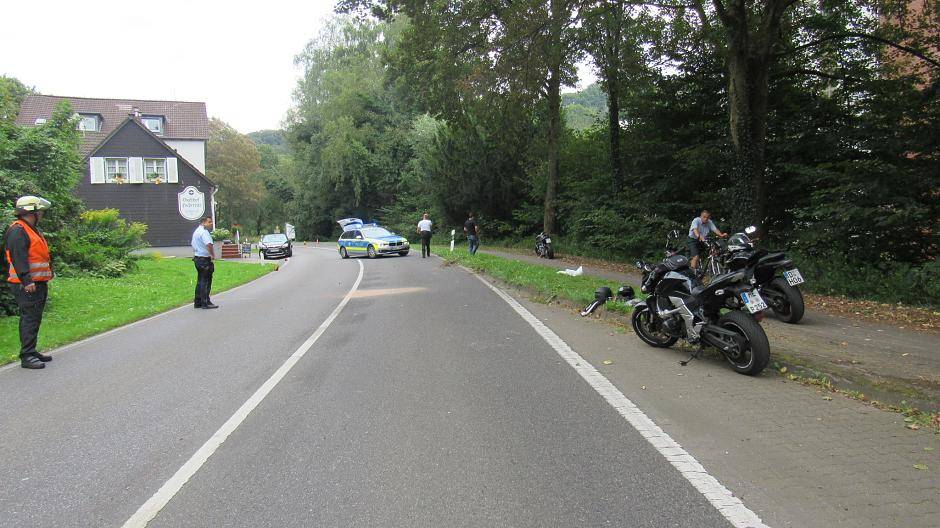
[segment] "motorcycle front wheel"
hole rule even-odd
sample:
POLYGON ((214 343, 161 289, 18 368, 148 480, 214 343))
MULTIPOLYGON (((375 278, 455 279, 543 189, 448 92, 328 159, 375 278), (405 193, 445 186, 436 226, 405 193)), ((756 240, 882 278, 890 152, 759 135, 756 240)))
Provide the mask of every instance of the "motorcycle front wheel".
POLYGON ((745 345, 740 349, 735 348, 723 353, 735 371, 747 375, 756 375, 763 371, 769 363, 770 355, 768 339, 765 332, 758 322, 751 316, 739 310, 733 310, 722 315, 717 324, 721 327, 739 334, 745 338, 745 345))
POLYGON ((679 338, 663 333, 653 319, 653 315, 648 306, 642 305, 634 308, 631 318, 631 323, 635 333, 640 339, 649 345, 654 347, 663 348, 669 347, 676 343, 679 338))
POLYGON ((554 252, 552 248, 550 246, 547 250, 547 251, 546 255, 548 259, 553 259, 554 257, 554 252))

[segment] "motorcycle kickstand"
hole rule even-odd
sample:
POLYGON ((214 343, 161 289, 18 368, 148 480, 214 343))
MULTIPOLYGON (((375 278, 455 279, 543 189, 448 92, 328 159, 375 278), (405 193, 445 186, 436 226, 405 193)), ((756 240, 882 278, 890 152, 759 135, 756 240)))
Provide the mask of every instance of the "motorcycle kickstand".
POLYGON ((692 360, 697 359, 703 352, 705 348, 700 347, 697 351, 693 352, 687 360, 677 362, 682 366, 687 366, 692 360))

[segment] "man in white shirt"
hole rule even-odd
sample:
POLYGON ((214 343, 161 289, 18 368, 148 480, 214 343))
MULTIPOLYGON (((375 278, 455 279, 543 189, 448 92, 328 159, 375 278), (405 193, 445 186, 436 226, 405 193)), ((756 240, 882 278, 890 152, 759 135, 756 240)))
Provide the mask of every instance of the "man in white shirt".
POLYGON ((197 282, 195 291, 194 308, 199 309, 213 309, 218 308, 209 298, 214 270, 214 252, 213 241, 210 231, 213 227, 212 217, 204 217, 193 234, 191 244, 194 251, 194 261, 197 272, 197 282))
POLYGON ((720 237, 725 237, 728 235, 720 231, 711 218, 709 210, 702 210, 700 216, 695 218, 691 223, 688 235, 688 246, 691 258, 690 265, 693 269, 697 269, 700 258, 705 251, 706 247, 705 242, 711 232, 713 232, 720 237))
POLYGON ((422 220, 418 222, 416 231, 421 236, 422 258, 425 258, 431 256, 430 246, 432 233, 432 223, 429 219, 429 214, 424 212, 422 220))

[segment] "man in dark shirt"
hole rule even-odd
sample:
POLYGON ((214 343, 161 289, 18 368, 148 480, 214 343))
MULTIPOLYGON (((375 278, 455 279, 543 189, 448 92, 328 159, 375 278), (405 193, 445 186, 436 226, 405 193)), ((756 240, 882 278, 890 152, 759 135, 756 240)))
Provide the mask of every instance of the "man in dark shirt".
POLYGON ((464 225, 464 230, 467 235, 469 246, 469 251, 470 255, 474 255, 479 247, 479 227, 477 223, 473 212, 468 212, 468 219, 464 225))
POLYGON ((20 356, 22 368, 41 370, 52 357, 39 353, 36 349, 38 334, 48 293, 48 281, 52 279, 53 275, 48 246, 37 226, 44 213, 51 205, 47 200, 33 196, 24 196, 17 200, 15 207, 16 221, 7 229, 5 236, 4 253, 9 267, 7 271, 7 281, 19 309, 19 334, 21 345, 20 356))

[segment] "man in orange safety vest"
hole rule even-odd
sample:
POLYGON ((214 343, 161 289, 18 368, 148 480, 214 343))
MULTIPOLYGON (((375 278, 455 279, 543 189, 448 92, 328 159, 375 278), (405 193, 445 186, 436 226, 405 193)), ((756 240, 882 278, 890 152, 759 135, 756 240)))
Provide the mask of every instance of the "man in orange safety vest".
POLYGON ((51 205, 49 201, 35 196, 23 196, 16 201, 15 214, 17 218, 6 231, 5 240, 5 256, 9 265, 7 281, 17 304, 20 314, 19 327, 21 367, 29 369, 42 369, 52 358, 37 351, 36 346, 43 313, 48 294, 48 282, 54 277, 48 244, 37 226, 44 213, 51 205))

